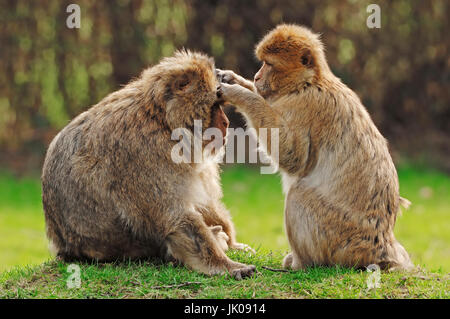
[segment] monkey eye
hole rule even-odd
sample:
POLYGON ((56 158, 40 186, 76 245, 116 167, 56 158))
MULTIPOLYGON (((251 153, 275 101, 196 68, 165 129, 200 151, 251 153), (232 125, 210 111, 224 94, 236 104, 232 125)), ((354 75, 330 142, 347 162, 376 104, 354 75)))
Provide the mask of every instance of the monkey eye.
POLYGON ((307 57, 303 57, 301 58, 301 62, 303 65, 307 65, 309 61, 307 57))
POLYGON ((264 63, 268 66, 270 66, 270 67, 274 65, 265 61, 264 63))

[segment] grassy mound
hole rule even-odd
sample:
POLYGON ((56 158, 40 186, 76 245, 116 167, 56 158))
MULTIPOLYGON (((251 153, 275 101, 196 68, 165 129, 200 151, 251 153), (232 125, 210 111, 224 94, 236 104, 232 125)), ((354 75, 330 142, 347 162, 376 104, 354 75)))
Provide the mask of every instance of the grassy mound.
POLYGON ((0 275, 0 298, 211 298, 449 298, 449 275, 442 272, 432 273, 421 268, 409 273, 401 272, 381 272, 378 288, 368 289, 367 283, 374 273, 339 267, 328 268, 316 267, 302 271, 278 272, 283 255, 277 253, 258 251, 256 255, 233 251, 228 254, 231 258, 241 262, 256 265, 258 272, 254 277, 237 281, 227 275, 209 277, 178 265, 156 263, 151 261, 87 264, 77 264, 80 268, 80 287, 69 288, 67 283, 73 275, 68 269, 69 264, 52 260, 37 266, 27 267, 17 267, 0 275))

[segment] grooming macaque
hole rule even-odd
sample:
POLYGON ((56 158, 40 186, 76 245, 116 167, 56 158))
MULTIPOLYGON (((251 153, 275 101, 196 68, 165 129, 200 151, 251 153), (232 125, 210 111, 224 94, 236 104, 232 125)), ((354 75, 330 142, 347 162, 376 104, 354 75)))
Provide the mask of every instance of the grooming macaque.
POLYGON ((225 254, 225 249, 245 249, 246 245, 236 243, 235 231, 228 212, 221 201, 222 194, 217 163, 208 157, 200 163, 174 163, 171 158, 171 150, 176 142, 171 139, 171 132, 178 128, 185 128, 191 135, 194 120, 202 120, 203 128, 216 127, 225 135, 229 123, 219 104, 216 93, 218 84, 216 77, 213 60, 201 54, 181 51, 143 72, 140 77, 123 88, 109 95, 97 104, 71 121, 54 139, 48 149, 42 173, 43 203, 47 228, 47 234, 55 253, 64 260, 94 260, 105 261, 154 257, 181 262, 193 269, 208 274, 219 274, 227 271, 239 279, 253 274, 255 267, 231 261, 225 254))
MULTIPOLYGON (((239 76, 232 76, 232 71, 217 71, 224 82, 220 88, 222 99, 227 103, 235 105, 246 117, 250 125, 258 132, 261 127, 279 129, 279 166, 281 171, 285 196, 285 227, 292 252, 285 257, 283 263, 286 268, 298 269, 314 265, 341 265, 360 268, 372 264, 377 264, 383 269, 408 269, 413 266, 406 251, 395 239, 393 231, 400 204, 406 206, 409 202, 399 196, 398 177, 385 140, 375 126, 357 95, 333 75, 326 61, 322 44, 318 36, 306 28, 294 25, 280 25, 264 37, 256 48, 256 55, 263 64, 254 79, 254 87, 239 76)), ((271 150, 269 140, 266 149, 271 150)))

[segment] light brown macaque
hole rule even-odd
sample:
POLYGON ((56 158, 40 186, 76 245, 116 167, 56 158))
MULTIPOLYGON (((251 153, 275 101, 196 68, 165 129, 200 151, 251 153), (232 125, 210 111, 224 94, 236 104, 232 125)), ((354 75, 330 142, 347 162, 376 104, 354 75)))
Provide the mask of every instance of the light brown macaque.
POLYGON ((158 64, 145 70, 139 78, 113 93, 74 119, 57 135, 49 146, 42 172, 43 203, 48 236, 55 254, 64 260, 94 260, 105 261, 154 257, 178 261, 195 270, 210 275, 228 272, 238 279, 253 275, 255 267, 232 261, 224 252, 228 249, 248 249, 246 245, 236 242, 235 231, 229 213, 221 201, 222 196, 218 163, 207 158, 199 163, 175 163, 171 156, 171 150, 178 141, 171 139, 174 129, 184 128, 193 136, 194 120, 201 120, 203 129, 216 127, 225 135, 229 123, 217 100, 217 82, 213 60, 202 54, 179 50, 173 57, 165 58, 158 64))
MULTIPOLYGON (((383 269, 409 269, 413 266, 406 251, 395 238, 393 231, 400 205, 408 206, 409 202, 399 196, 398 176, 385 140, 376 127, 356 94, 333 75, 326 61, 322 44, 318 36, 305 27, 294 25, 280 25, 265 36, 256 48, 256 55, 263 65, 254 77, 254 86, 248 81, 230 71, 217 70, 222 82, 220 92, 222 99, 227 103, 235 105, 246 117, 252 128, 279 128, 279 167, 281 171, 285 196, 285 226, 291 251, 284 259, 284 267, 298 269, 316 265, 339 265, 361 268, 376 263, 383 269)), ((270 136, 265 149, 271 150, 270 136)))

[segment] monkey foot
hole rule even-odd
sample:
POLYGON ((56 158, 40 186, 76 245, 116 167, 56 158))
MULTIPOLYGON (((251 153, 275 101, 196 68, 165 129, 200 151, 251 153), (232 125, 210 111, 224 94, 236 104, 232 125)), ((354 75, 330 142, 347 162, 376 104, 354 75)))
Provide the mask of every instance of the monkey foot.
POLYGON ((234 269, 232 270, 231 275, 237 280, 241 280, 244 278, 248 277, 252 277, 256 269, 257 268, 253 265, 249 265, 249 266, 244 265, 242 268, 234 269))
POLYGON ((289 268, 293 267, 292 266, 293 261, 293 257, 292 252, 288 254, 284 257, 283 262, 283 267, 284 269, 289 268))

